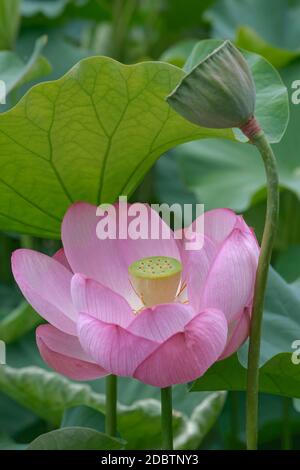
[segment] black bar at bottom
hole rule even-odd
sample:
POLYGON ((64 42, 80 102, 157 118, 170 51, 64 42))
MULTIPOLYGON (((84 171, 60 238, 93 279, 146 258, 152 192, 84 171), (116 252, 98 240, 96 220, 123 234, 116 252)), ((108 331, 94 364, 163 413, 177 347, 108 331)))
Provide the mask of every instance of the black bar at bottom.
POLYGON ((223 464, 236 463, 249 464, 257 462, 281 466, 286 466, 290 463, 294 463, 298 464, 300 460, 300 451, 223 451, 219 450, 209 451, 162 451, 153 451, 0 451, 0 458, 1 464, 5 463, 10 464, 19 463, 23 465, 28 464, 34 464, 69 463, 81 465, 85 465, 94 464, 103 468, 113 465, 120 465, 126 468, 136 468, 146 465, 154 466, 165 465, 191 466, 215 463, 223 464))

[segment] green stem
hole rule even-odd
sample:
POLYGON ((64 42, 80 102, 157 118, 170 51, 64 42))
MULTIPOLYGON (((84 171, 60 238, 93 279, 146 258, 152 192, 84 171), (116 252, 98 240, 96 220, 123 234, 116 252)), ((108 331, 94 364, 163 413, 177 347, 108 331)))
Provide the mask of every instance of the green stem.
POLYGON ((34 249, 35 243, 35 242, 34 238, 30 235, 23 234, 25 235, 21 235, 20 240, 22 248, 30 249, 34 249))
POLYGON ((106 410, 105 431, 109 436, 116 437, 117 431, 117 377, 114 375, 110 375, 106 377, 106 410))
POLYGON ((124 61, 124 52, 126 47, 126 43, 132 18, 136 9, 138 5, 138 0, 115 0, 114 4, 113 13, 113 19, 112 23, 113 27, 113 44, 112 57, 117 60, 124 61))
POLYGON ((162 450, 173 450, 173 437, 172 414, 172 387, 161 388, 161 414, 162 436, 162 450))
POLYGON ((257 450, 258 400, 259 376, 259 365, 261 334, 263 311, 266 286, 273 245, 275 240, 279 209, 279 193, 278 176, 276 164, 276 160, 271 147, 267 140, 263 131, 258 131, 251 137, 251 141, 258 149, 263 159, 264 163, 267 181, 267 208, 265 224, 256 278, 252 313, 248 361, 247 386, 247 450, 257 450))

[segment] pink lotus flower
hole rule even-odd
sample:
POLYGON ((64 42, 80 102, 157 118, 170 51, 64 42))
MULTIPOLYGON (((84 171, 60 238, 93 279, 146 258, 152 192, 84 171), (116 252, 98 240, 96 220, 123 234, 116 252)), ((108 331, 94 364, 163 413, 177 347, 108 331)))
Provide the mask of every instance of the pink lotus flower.
POLYGON ((73 379, 82 380, 93 379, 110 373, 122 376, 131 376, 148 384, 160 387, 191 381, 202 375, 215 361, 228 356, 238 349, 248 336, 250 315, 259 250, 254 234, 241 217, 226 209, 219 209, 204 213, 205 232, 203 249, 187 252, 183 242, 175 239, 173 233, 159 217, 147 205, 147 214, 170 234, 170 239, 104 240, 97 239, 96 228, 99 219, 96 215, 96 207, 85 203, 76 203, 67 212, 62 223, 62 236, 63 248, 52 258, 38 252, 22 249, 13 253, 12 264, 14 276, 24 296, 40 315, 51 324, 38 326, 36 334, 39 350, 46 363, 55 370, 73 379))

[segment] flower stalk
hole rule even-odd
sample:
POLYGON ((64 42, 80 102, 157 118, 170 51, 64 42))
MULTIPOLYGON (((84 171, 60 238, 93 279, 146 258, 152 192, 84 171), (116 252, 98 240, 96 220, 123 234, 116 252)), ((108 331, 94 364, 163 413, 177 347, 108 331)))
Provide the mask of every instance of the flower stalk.
POLYGON ((172 387, 161 388, 161 414, 162 436, 162 450, 173 450, 173 438, 172 415, 172 387))
POLYGON ((271 147, 264 133, 259 127, 254 117, 242 129, 250 140, 257 148, 260 153, 264 163, 267 182, 267 206, 266 217, 256 277, 251 323, 248 359, 247 388, 247 414, 246 418, 247 450, 253 450, 257 449, 258 402, 259 376, 259 363, 262 323, 264 302, 269 268, 277 228, 279 211, 279 187, 276 160, 271 147))
POLYGON ((106 377, 106 410, 105 431, 109 436, 116 437, 117 431, 117 377, 114 375, 110 375, 106 377))

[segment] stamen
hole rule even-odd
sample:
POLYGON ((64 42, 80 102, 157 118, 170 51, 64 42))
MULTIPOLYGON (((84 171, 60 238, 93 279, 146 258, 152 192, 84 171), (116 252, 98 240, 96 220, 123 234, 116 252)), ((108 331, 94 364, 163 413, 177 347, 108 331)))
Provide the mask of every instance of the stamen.
POLYGON ((177 292, 177 297, 178 297, 183 293, 187 286, 187 283, 185 282, 183 282, 178 293, 177 292))

